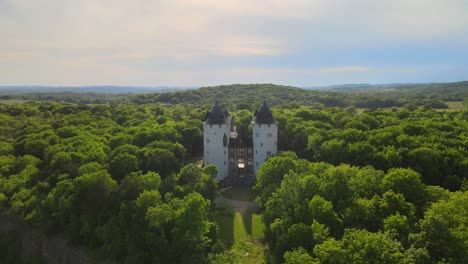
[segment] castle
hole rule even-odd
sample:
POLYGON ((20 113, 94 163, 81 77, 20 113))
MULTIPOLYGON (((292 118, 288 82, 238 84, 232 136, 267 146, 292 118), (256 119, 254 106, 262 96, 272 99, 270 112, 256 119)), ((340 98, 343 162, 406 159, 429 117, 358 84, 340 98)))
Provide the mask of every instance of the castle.
POLYGON ((259 111, 255 111, 252 122, 253 126, 252 140, 249 142, 243 142, 238 136, 234 119, 227 111, 223 111, 217 102, 207 114, 203 126, 204 154, 204 165, 215 165, 218 169, 216 179, 227 185, 235 183, 248 184, 252 184, 254 180, 254 175, 267 158, 277 152, 277 124, 265 100, 259 111))

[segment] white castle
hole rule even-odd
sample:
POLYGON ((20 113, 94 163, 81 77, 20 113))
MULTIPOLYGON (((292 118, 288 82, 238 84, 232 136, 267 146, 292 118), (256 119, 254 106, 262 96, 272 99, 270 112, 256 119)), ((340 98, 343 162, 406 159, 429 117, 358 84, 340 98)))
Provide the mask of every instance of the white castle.
POLYGON ((214 106, 211 111, 207 113, 203 125, 204 147, 204 165, 215 165, 218 169, 216 179, 222 181, 229 180, 229 184, 233 182, 244 182, 253 178, 256 172, 269 156, 277 153, 277 130, 278 126, 265 100, 263 105, 259 111, 255 111, 252 124, 253 124, 252 142, 244 142, 237 137, 236 126, 234 120, 227 111, 223 111, 217 102, 214 106))

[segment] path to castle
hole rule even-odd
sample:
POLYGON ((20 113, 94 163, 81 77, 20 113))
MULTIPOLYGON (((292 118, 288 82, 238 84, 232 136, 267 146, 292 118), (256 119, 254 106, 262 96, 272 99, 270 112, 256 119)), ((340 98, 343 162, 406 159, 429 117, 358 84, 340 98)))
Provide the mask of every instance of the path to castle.
MULTIPOLYGON (((231 208, 235 210, 235 211, 244 212, 250 209, 255 209, 259 208, 259 204, 255 202, 250 201, 246 201, 230 199, 225 197, 220 194, 214 201, 216 208, 231 208)), ((219 192, 221 193, 230 188, 227 188, 222 190, 219 192)))
POLYGON ((243 212, 247 211, 249 209, 255 209, 259 208, 259 207, 258 203, 246 201, 237 200, 229 199, 220 195, 214 201, 215 205, 216 203, 216 208, 232 208, 236 211, 243 212))

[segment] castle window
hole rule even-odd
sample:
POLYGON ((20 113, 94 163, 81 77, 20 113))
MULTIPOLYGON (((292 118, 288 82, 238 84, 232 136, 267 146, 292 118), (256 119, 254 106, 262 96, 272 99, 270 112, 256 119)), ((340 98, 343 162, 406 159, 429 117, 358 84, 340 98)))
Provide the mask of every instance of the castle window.
POLYGON ((262 141, 260 145, 261 145, 262 148, 263 146, 263 142, 262 141))
POLYGON ((210 141, 208 137, 206 140, 207 143, 210 143, 210 141))
POLYGON ((256 149, 255 154, 258 154, 258 151, 256 149))
POLYGON ((232 147, 230 150, 230 154, 233 155, 234 155, 234 149, 232 147))
POLYGON ((258 166, 258 162, 256 162, 256 166, 258 166))
POLYGON ((228 140, 226 134, 224 134, 223 139, 223 146, 226 147, 227 147, 228 140))
POLYGON ((259 137, 259 133, 255 133, 255 136, 258 137, 259 137))
POLYGON ((269 150, 267 153, 267 156, 271 156, 271 152, 269 150))
POLYGON ((224 165, 226 165, 226 161, 224 161, 224 165))
POLYGON ((213 127, 211 123, 210 126, 211 129, 213 127))
POLYGON ((244 148, 243 150, 242 148, 238 150, 238 155, 242 156, 243 154, 244 156, 244 148))
POLYGON ((224 151, 224 154, 226 154, 226 151, 224 151))
POLYGON ((270 127, 270 124, 268 124, 268 127, 270 127))
POLYGON ((269 138, 273 137, 272 136, 272 133, 268 133, 267 136, 269 138))

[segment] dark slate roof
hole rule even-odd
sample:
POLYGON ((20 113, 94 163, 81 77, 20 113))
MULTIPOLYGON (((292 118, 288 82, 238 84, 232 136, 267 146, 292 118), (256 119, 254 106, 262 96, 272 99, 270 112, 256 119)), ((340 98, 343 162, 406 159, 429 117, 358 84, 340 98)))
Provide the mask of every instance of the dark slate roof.
POLYGON ((225 124, 227 121, 228 114, 227 111, 223 111, 219 105, 219 104, 220 103, 216 102, 211 111, 206 114, 205 121, 209 124, 225 124))
POLYGON ((260 124, 271 124, 275 123, 275 121, 271 111, 267 104, 266 100, 265 100, 262 107, 261 108, 258 112, 256 111, 254 115, 255 115, 255 123, 260 124))

